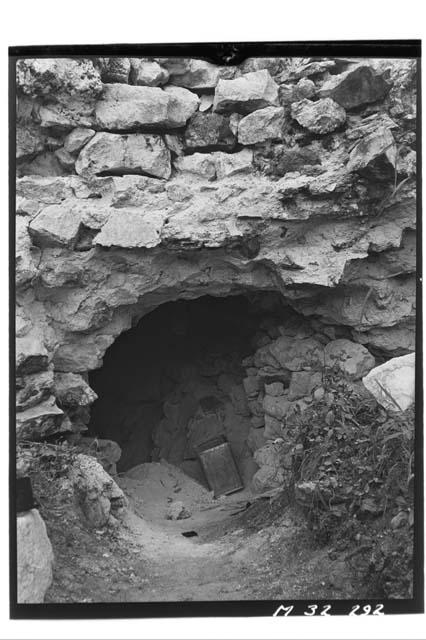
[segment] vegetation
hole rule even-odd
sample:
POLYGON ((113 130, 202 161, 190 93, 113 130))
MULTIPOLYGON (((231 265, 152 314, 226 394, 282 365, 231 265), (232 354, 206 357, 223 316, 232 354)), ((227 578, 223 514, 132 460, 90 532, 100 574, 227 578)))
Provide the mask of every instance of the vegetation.
POLYGON ((306 512, 310 529, 318 545, 330 545, 339 551, 347 550, 346 559, 351 565, 354 571, 373 592, 389 598, 412 598, 414 454, 414 414, 412 409, 402 413, 388 414, 359 386, 344 380, 333 369, 324 373, 324 396, 294 418, 297 428, 297 442, 293 466, 294 498, 306 512))

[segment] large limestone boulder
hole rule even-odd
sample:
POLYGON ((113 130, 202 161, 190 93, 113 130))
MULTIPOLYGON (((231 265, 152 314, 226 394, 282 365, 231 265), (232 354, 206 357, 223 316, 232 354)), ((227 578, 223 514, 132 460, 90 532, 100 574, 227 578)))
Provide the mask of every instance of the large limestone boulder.
POLYGON ((352 379, 356 380, 361 378, 375 366, 375 359, 364 346, 346 339, 340 339, 329 342, 324 349, 325 357, 325 366, 330 367, 337 365, 345 375, 352 379))
POLYGON ((330 97, 346 109, 353 109, 363 105, 375 102, 384 97, 389 89, 389 86, 380 74, 376 74, 372 67, 366 64, 361 64, 351 67, 342 74, 333 76, 323 84, 319 91, 320 97, 330 97))
POLYGON ((261 70, 254 72, 248 73, 238 78, 230 80, 219 80, 215 93, 213 106, 213 110, 220 113, 235 112, 243 114, 247 114, 264 107, 273 106, 279 106, 278 97, 278 86, 272 78, 267 70, 261 70))
POLYGON ((133 173, 148 174, 155 177, 168 179, 171 173, 170 152, 161 136, 152 134, 136 134, 122 135, 103 132, 98 132, 82 150, 76 162, 76 172, 85 177, 89 177, 101 174, 105 172, 118 173, 133 173))
POLYGON ((82 454, 78 454, 71 470, 71 479, 73 486, 76 506, 83 520, 88 527, 93 528, 105 526, 115 519, 122 519, 126 513, 127 500, 123 492, 98 462, 92 457, 82 454))
POLYGON ((169 87, 165 90, 156 87, 136 86, 116 83, 118 84, 105 85, 102 99, 97 102, 95 115, 97 124, 100 128, 112 131, 133 130, 143 127, 151 128, 155 127, 172 128, 182 127, 198 107, 199 100, 196 94, 183 88, 169 87))
POLYGON ((277 140, 282 139, 283 134, 284 116, 284 108, 280 107, 267 107, 257 110, 241 119, 238 125, 238 141, 240 144, 249 145, 258 143, 273 139, 277 140))
POLYGON ((33 509, 17 516, 17 600, 19 604, 34 604, 43 602, 46 592, 52 581, 52 569, 54 558, 52 547, 47 534, 45 523, 37 510, 33 509))
POLYGON ((403 411, 413 404, 415 397, 415 354, 411 353, 406 355, 393 358, 381 365, 372 369, 362 380, 364 385, 374 396, 379 403, 386 409, 392 411, 403 411))
POLYGON ((324 134, 332 132, 342 126, 346 120, 346 112, 338 103, 328 97, 314 102, 310 100, 306 99, 293 103, 291 109, 292 117, 302 126, 312 132, 318 134, 324 134))

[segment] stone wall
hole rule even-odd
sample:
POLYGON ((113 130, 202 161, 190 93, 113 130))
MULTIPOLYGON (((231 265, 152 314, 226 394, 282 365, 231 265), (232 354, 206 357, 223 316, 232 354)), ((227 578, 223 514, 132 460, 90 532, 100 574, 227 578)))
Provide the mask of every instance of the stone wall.
MULTIPOLYGON (((17 378, 17 438, 35 440, 71 431, 85 430, 95 396, 88 384, 88 372, 100 367, 106 350, 121 333, 158 306, 172 300, 277 291, 295 311, 328 328, 330 341, 342 328, 342 335, 379 356, 401 355, 414 350, 416 205, 415 196, 416 69, 414 60, 377 60, 260 58, 248 60, 238 67, 217 67, 201 60, 177 58, 147 59, 25 59, 17 62, 17 185, 16 194, 17 378)), ((294 389, 305 388, 303 370, 280 360, 284 335, 248 363, 247 394, 262 407, 255 416, 273 430, 282 403, 303 401, 294 389), (267 387, 257 390, 259 372, 268 366, 277 369, 267 387)), ((315 351, 307 336, 302 338, 301 353, 315 351)))

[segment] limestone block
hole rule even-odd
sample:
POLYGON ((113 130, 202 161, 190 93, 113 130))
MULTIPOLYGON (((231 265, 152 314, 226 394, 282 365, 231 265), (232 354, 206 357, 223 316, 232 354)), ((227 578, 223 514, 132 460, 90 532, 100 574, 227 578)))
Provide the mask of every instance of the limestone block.
POLYGON ((59 204, 64 200, 73 196, 72 181, 72 177, 45 177, 25 176, 16 180, 16 193, 17 197, 21 197, 30 200, 34 200, 42 204, 59 204))
POLYGON ((341 369, 343 373, 354 380, 359 379, 366 375, 375 365, 375 359, 363 345, 352 342, 346 339, 339 339, 329 342, 325 347, 325 366, 330 367, 337 365, 341 369))
POLYGON ((269 349, 272 355, 279 363, 283 367, 292 371, 300 371, 308 367, 319 366, 323 366, 324 356, 324 350, 322 344, 313 338, 299 339, 295 339, 288 336, 282 336, 269 345, 269 349))
POLYGON ((16 67, 16 73, 17 87, 25 94, 31 96, 57 97, 64 93, 70 96, 78 94, 84 95, 86 99, 91 96, 100 95, 102 88, 99 74, 90 60, 79 58, 32 58, 18 60, 16 67))
POLYGON ((373 161, 381 156, 385 156, 391 165, 395 166, 396 158, 396 144, 390 129, 384 127, 380 127, 364 138, 354 147, 350 154, 346 167, 349 172, 357 171, 366 167, 373 161))
POLYGON ((49 205, 43 209, 38 215, 34 217, 29 226, 29 232, 35 244, 42 247, 51 246, 63 246, 73 248, 76 243, 81 223, 81 219, 79 215, 74 215, 71 207, 60 205, 49 205))
POLYGON ((165 86, 164 91, 169 98, 168 115, 168 126, 172 128, 177 128, 185 126, 187 122, 194 114, 197 111, 200 101, 197 95, 191 91, 181 87, 171 86, 165 86))
POLYGON ((41 371, 47 369, 49 358, 48 352, 43 342, 41 335, 35 330, 20 338, 17 338, 15 343, 16 349, 16 375, 25 375, 41 371))
POLYGON ((170 158, 170 152, 161 136, 152 134, 136 134, 122 135, 102 132, 96 134, 82 150, 76 162, 76 172, 85 177, 95 176, 104 172, 121 173, 134 173, 147 174, 159 178, 169 178, 171 173, 170 158))
POLYGON ((170 128, 182 127, 198 107, 199 101, 198 96, 187 89, 174 87, 167 87, 165 91, 157 87, 135 86, 123 84, 105 85, 102 99, 97 102, 95 114, 97 125, 102 129, 113 131, 129 131, 145 127, 152 129, 153 127, 170 128))
POLYGON ((264 436, 266 440, 274 440, 279 437, 282 437, 283 433, 283 421, 273 417, 270 415, 266 414, 265 419, 264 436))
POLYGON ((291 115, 300 125, 316 134, 324 134, 332 132, 342 126, 346 120, 346 112, 338 103, 329 98, 325 98, 317 101, 313 101, 306 99, 293 103, 291 107, 291 115))
POLYGON ((405 411, 408 407, 412 405, 415 399, 415 354, 411 353, 406 355, 394 358, 377 367, 373 368, 362 380, 365 387, 374 395, 376 399, 385 409, 393 411, 405 411))
POLYGON ((236 143, 236 138, 230 127, 229 118, 220 114, 211 112, 212 113, 196 113, 189 122, 185 134, 185 146, 191 149, 201 149, 205 147, 213 147, 220 150, 232 150, 236 143))
POLYGON ((62 411, 55 403, 55 399, 53 396, 36 405, 28 408, 23 411, 16 412, 16 436, 18 441, 27 439, 34 440, 41 440, 51 435, 71 430, 71 424, 62 411))
POLYGON ((273 382, 269 384, 265 384, 265 392, 267 395, 274 396, 280 396, 284 395, 284 387, 283 383, 278 381, 279 382, 273 382))
POLYGON ((127 248, 151 248, 160 244, 161 240, 160 236, 165 214, 160 212, 146 214, 137 209, 126 209, 122 208, 114 210, 94 242, 97 246, 109 247, 113 246, 127 248))
POLYGON ((169 78, 169 72, 155 61, 144 58, 131 58, 130 61, 131 65, 130 78, 131 83, 135 85, 157 87, 166 84, 169 78))
POLYGON ((260 468, 253 477, 253 487, 255 491, 260 492, 275 488, 282 486, 285 480, 285 471, 284 467, 285 457, 283 446, 281 442, 275 443, 270 442, 254 452, 254 459, 260 468))
POLYGON ((20 376, 16 378, 16 407, 18 411, 27 409, 38 404, 48 397, 52 395, 53 383, 53 371, 47 370, 20 376))
POLYGON ((61 406, 69 408, 86 407, 93 403, 97 398, 96 394, 87 383, 81 375, 72 373, 55 373, 54 378, 54 383, 55 397, 61 406))
POLYGON ((235 153, 226 153, 218 151, 213 154, 215 162, 217 178, 222 179, 237 174, 250 172, 252 168, 253 153, 251 149, 244 149, 235 153))
POLYGON ((98 528, 106 525, 111 521, 111 517, 121 519, 125 516, 127 505, 127 500, 123 492, 97 461, 92 457, 82 454, 78 454, 71 470, 71 477, 76 505, 84 522, 91 528, 98 528))
POLYGON ((289 401, 287 396, 273 396, 265 395, 263 402, 263 406, 265 413, 275 418, 279 419, 283 419, 286 415, 291 405, 289 401))
POLYGON ((41 152, 45 149, 46 135, 44 131, 37 125, 31 122, 18 124, 16 134, 16 158, 18 160, 32 156, 41 152))
POLYGON ((296 400, 310 395, 314 388, 322 384, 322 374, 318 372, 298 371, 300 372, 293 372, 291 378, 288 397, 289 400, 296 400))
POLYGON ((341 74, 333 76, 323 84, 319 91, 320 97, 330 97, 346 109, 351 109, 359 107, 363 105, 375 102, 383 98, 389 90, 389 86, 381 75, 376 73, 369 65, 361 64, 350 68, 345 72, 341 74))
POLYGON ((80 453, 94 457, 95 457, 109 475, 116 475, 117 471, 116 464, 121 459, 122 450, 118 443, 112 440, 100 438, 86 437, 78 436, 75 445, 80 453))
POLYGON ((257 110, 241 119, 238 125, 238 143, 245 145, 249 145, 258 143, 273 139, 277 140, 282 139, 284 119, 284 109, 281 107, 266 107, 257 110))
POLYGON ((268 491, 283 486, 285 479, 285 473, 283 469, 270 466, 262 466, 254 475, 252 481, 252 485, 255 492, 260 493, 268 491))
POLYGON ((36 251, 32 245, 31 238, 29 234, 28 219, 18 216, 16 219, 16 232, 15 255, 15 281, 18 288, 23 288, 27 287, 37 278, 38 272, 35 259, 34 260, 36 251))
POLYGON ((17 598, 18 604, 32 604, 44 602, 45 594, 52 582, 52 569, 54 558, 52 546, 48 537, 44 521, 35 508, 18 516, 17 521, 17 598))
POLYGON ((221 72, 220 67, 203 60, 194 59, 190 59, 186 66, 181 66, 180 70, 175 64, 174 69, 170 69, 171 78, 170 79, 172 84, 192 89, 210 89, 215 88, 220 77, 221 72), (182 69, 183 73, 176 73, 182 69))
POLYGON ((213 179, 216 175, 216 169, 215 156, 212 152, 208 154, 204 153, 194 153, 194 154, 177 158, 174 162, 174 166, 179 173, 189 173, 207 179, 213 179))
POLYGON ((82 148, 86 144, 92 139, 96 132, 94 129, 87 128, 81 127, 77 127, 70 132, 64 139, 64 146, 65 150, 72 154, 78 153, 82 148))
POLYGON ((274 81, 267 70, 259 70, 259 71, 248 73, 240 77, 230 80, 223 79, 218 82, 215 93, 213 110, 219 113, 229 113, 234 111, 243 114, 247 114, 258 109, 269 106, 279 106, 278 99, 278 86, 274 81))
POLYGON ((116 57, 115 56, 108 58, 99 58, 98 63, 100 68, 101 78, 104 83, 127 83, 129 79, 129 75, 131 67, 130 58, 116 57))

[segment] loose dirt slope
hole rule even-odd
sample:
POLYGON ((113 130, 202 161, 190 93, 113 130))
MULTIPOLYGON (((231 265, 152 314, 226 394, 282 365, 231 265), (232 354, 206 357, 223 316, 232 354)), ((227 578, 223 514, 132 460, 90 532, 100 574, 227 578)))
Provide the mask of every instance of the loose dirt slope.
POLYGON ((64 531, 64 518, 48 518, 49 532, 55 549, 56 561, 54 582, 46 597, 48 602, 133 602, 238 600, 300 598, 348 598, 356 592, 347 568, 341 561, 331 560, 327 550, 312 549, 302 521, 290 508, 282 506, 282 498, 254 501, 247 493, 241 492, 215 501, 210 493, 170 464, 150 463, 138 466, 119 479, 129 498, 130 506, 125 523, 115 530, 85 531, 75 517, 68 516, 68 525, 64 531), (175 521, 165 519, 170 501, 179 498, 192 517, 175 521), (182 531, 196 531, 198 535, 190 538, 182 536, 182 531))

